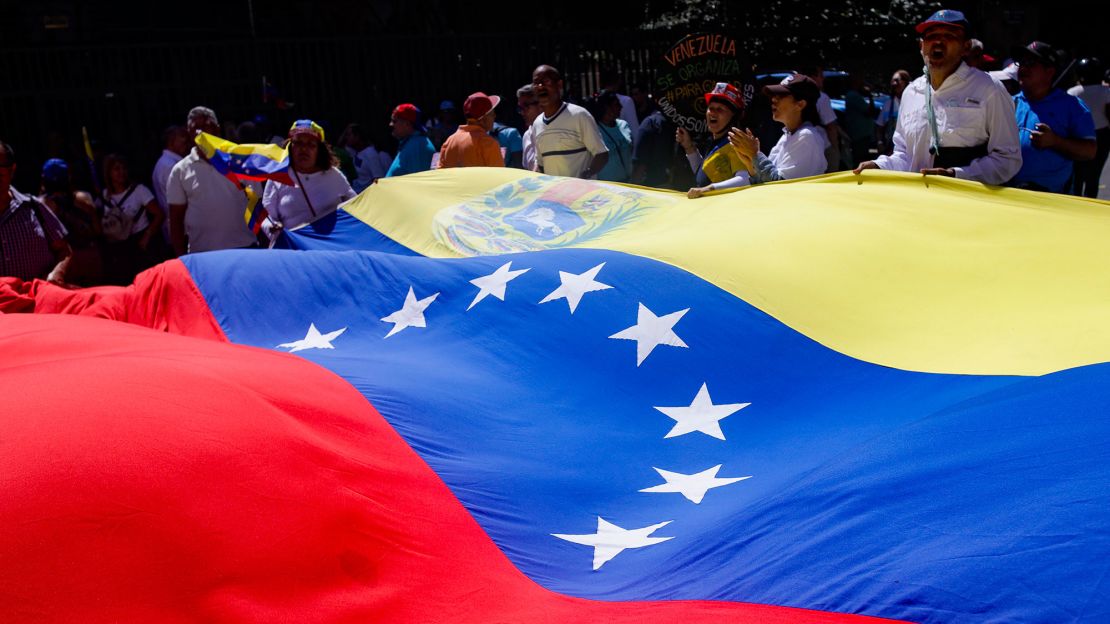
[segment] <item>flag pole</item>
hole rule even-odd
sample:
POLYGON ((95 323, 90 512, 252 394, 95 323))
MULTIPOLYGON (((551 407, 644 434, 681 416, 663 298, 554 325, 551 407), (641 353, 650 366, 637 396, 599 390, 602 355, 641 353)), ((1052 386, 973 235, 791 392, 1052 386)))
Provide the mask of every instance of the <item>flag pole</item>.
POLYGON ((97 196, 101 195, 101 187, 95 165, 95 159, 88 133, 87 127, 82 126, 82 134, 85 152, 90 174, 92 184, 97 196))

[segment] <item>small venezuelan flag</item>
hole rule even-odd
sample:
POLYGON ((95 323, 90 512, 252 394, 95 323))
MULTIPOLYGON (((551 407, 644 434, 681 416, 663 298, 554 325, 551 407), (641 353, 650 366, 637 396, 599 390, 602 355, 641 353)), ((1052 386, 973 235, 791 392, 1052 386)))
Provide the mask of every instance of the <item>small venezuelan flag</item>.
POLYGON ((210 163, 221 173, 235 181, 249 180, 254 181, 274 180, 285 184, 294 185, 289 173, 290 162, 288 152, 285 148, 270 144, 237 144, 203 132, 197 134, 196 143, 210 163))
POLYGON ((245 211, 244 218, 250 231, 256 235, 260 234, 263 222, 268 218, 268 211, 261 205, 259 195, 249 186, 243 185, 243 191, 247 195, 248 201, 245 211))
POLYGON ((256 181, 273 180, 284 184, 295 185, 289 174, 289 160, 288 151, 282 147, 270 144, 238 144, 201 132, 196 139, 196 144, 211 164, 221 173, 241 187, 248 199, 244 215, 248 228, 256 235, 260 233, 262 224, 268 216, 268 211, 261 205, 259 196, 251 187, 243 184, 244 181, 256 181))
POLYGON ((743 167, 743 163, 739 155, 730 143, 723 146, 704 161, 702 168, 711 182, 715 183, 723 181, 733 177, 734 172, 741 170, 743 167))

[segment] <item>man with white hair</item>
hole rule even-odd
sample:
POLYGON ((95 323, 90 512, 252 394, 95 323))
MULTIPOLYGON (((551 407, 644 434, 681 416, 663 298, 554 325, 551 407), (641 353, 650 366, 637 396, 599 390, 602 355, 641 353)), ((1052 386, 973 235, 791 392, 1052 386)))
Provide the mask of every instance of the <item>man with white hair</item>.
MULTIPOLYGON (((247 227, 244 216, 248 200, 244 187, 221 174, 209 163, 200 149, 195 147, 169 173, 166 192, 170 210, 170 233, 172 246, 178 255, 211 250, 252 247, 257 245, 256 238, 247 227)), ((215 113, 211 108, 198 106, 189 111, 187 122, 187 133, 191 140, 201 131, 216 136, 220 136, 220 126, 215 113)), ((261 188, 254 187, 254 191, 261 197, 261 188)))

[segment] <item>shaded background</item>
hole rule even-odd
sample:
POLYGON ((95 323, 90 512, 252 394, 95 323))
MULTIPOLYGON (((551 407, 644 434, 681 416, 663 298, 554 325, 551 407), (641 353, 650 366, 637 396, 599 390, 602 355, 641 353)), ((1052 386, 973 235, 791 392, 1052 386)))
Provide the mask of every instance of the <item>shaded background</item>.
MULTIPOLYGON (((628 83, 651 83, 663 51, 687 33, 710 30, 735 36, 758 71, 789 69, 817 57, 828 67, 861 73, 873 85, 882 89, 895 68, 921 73, 912 26, 941 5, 933 1, 855 2, 845 6, 794 0, 745 3, 702 0, 576 2, 477 6, 438 0, 399 2, 382 0, 317 2, 193 1, 187 5, 132 2, 23 2, 0 0, 0 51, 5 56, 0 78, 0 137, 14 146, 21 162, 15 186, 33 191, 41 161, 50 156, 81 162, 81 126, 86 126, 98 150, 121 150, 131 157, 136 174, 145 178, 161 150, 160 134, 165 125, 184 123, 187 110, 197 104, 213 107, 224 123, 258 119, 281 135, 293 119, 310 116, 324 125, 333 141, 348 122, 358 121, 380 132, 380 142, 392 150, 387 125, 391 107, 407 100, 432 113, 442 99, 460 101, 476 89, 504 96, 498 115, 503 122, 520 124, 515 111, 515 89, 529 81, 532 68, 544 61, 563 69, 572 98, 596 91, 601 67, 614 67, 628 83)), ((1106 21, 1096 19, 1096 2, 1007 2, 946 2, 944 7, 965 10, 990 54, 1004 59, 1011 46, 1039 38, 1068 50, 1072 56, 1107 55, 1106 21)))

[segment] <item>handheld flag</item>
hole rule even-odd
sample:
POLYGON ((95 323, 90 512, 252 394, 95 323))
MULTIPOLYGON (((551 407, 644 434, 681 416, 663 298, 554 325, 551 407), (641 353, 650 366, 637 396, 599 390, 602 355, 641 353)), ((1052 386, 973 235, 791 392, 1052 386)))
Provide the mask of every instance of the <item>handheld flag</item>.
POLYGON ((708 157, 703 163, 702 168, 711 182, 717 183, 731 178, 735 172, 745 168, 739 154, 731 144, 723 146, 708 157))
POLYGON ((285 184, 294 185, 289 173, 289 156, 286 148, 270 144, 237 144, 200 131, 195 140, 197 146, 212 165, 222 174, 237 182, 245 180, 257 181, 272 180, 285 184))
POLYGON ((274 108, 278 110, 288 110, 294 108, 295 104, 292 102, 286 101, 277 88, 270 82, 266 76, 262 76, 262 102, 265 104, 273 104, 274 108))
POLYGON ((263 223, 268 216, 268 212, 260 203, 260 198, 253 188, 243 185, 243 191, 247 196, 248 200, 244 215, 247 226, 255 235, 260 235, 263 223))
POLYGON ((82 126, 82 135, 84 148, 87 162, 89 169, 91 182, 94 190, 98 197, 101 193, 101 186, 99 176, 95 163, 95 158, 86 126, 82 126))
POLYGON ((236 144, 200 131, 196 138, 196 144, 211 164, 220 172, 241 188, 249 199, 243 216, 248 227, 257 236, 261 231, 262 225, 268 216, 268 212, 261 204, 257 193, 242 181, 257 181, 272 180, 283 184, 294 185, 290 172, 289 156, 286 148, 270 144, 236 144))

